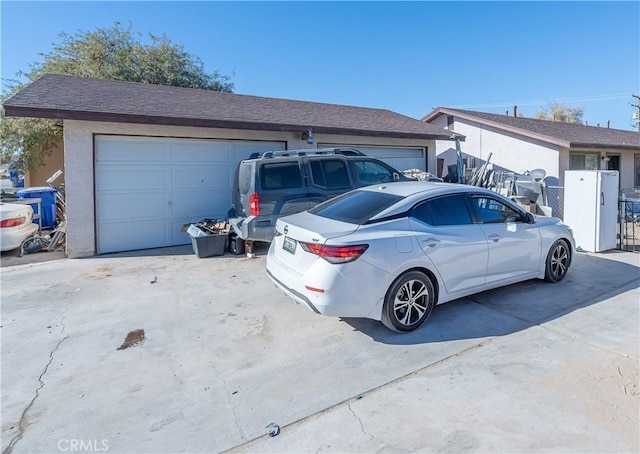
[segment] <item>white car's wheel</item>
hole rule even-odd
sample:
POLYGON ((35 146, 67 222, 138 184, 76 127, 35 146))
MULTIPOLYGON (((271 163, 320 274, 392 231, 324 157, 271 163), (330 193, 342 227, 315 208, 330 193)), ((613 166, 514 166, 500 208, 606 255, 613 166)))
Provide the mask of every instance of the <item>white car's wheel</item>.
POLYGON ((567 244, 564 240, 557 240, 552 246, 549 252, 546 260, 545 279, 546 280, 553 283, 561 281, 567 274, 571 260, 570 250, 567 244))
POLYGON ((402 333, 412 331, 421 326, 427 320, 431 313, 434 305, 434 287, 428 276, 418 271, 409 271, 396 279, 387 292, 382 312, 381 321, 385 326, 394 331, 402 333))

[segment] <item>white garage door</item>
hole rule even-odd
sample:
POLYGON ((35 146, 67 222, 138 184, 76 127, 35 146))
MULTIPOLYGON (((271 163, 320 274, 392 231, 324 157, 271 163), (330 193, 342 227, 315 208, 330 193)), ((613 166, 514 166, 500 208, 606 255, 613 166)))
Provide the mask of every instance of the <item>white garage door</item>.
POLYGON ((170 246, 190 243, 189 235, 181 232, 181 225, 205 219, 224 219, 231 205, 231 193, 234 174, 239 161, 248 158, 251 153, 284 149, 284 142, 221 141, 192 139, 175 139, 104 136, 97 136, 96 141, 95 181, 97 253, 105 253, 170 246))
POLYGON ((426 170, 427 164, 426 154, 424 148, 416 147, 372 147, 353 145, 333 144, 318 144, 318 148, 348 147, 355 148, 367 155, 377 158, 390 165, 400 171, 411 169, 415 169, 426 170))

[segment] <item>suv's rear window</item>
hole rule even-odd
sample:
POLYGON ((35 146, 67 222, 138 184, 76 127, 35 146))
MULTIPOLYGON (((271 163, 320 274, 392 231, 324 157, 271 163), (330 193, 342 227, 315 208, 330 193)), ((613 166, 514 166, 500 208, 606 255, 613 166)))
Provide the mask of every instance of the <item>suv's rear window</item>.
POLYGON ((241 194, 247 194, 252 190, 251 185, 252 181, 251 176, 252 178, 253 163, 241 163, 239 169, 238 175, 238 179, 239 189, 241 194))
POLYGON ((300 169, 297 160, 296 162, 280 163, 266 164, 261 167, 261 186, 263 190, 271 190, 297 188, 302 186, 302 181, 300 169))
POLYGON ((374 216, 392 205, 403 198, 400 196, 377 192, 356 190, 336 197, 309 210, 309 212, 329 219, 361 225, 365 223, 374 216))

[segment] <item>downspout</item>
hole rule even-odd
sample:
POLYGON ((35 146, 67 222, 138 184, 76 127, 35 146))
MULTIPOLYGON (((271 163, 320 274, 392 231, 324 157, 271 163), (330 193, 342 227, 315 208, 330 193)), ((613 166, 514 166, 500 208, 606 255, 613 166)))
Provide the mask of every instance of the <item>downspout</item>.
POLYGON ((457 177, 458 183, 462 183, 463 179, 463 167, 462 154, 460 145, 460 141, 457 135, 453 134, 450 138, 454 140, 455 140, 456 149, 457 165, 457 177))

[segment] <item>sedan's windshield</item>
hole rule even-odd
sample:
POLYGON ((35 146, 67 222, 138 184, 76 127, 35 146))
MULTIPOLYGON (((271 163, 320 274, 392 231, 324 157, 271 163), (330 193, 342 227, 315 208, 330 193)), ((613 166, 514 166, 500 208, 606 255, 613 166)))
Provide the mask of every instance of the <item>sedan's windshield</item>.
POLYGON ((360 190, 356 190, 334 198, 315 207, 309 210, 310 213, 330 219, 350 223, 361 225, 365 223, 374 216, 402 199, 401 196, 378 192, 360 190))

